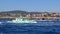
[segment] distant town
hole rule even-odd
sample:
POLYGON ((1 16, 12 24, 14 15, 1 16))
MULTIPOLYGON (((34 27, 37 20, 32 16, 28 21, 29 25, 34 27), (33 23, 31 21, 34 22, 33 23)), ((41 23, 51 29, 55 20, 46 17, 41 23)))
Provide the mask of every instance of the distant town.
POLYGON ((30 12, 24 11, 16 10, 14 11, 10 11, 0 12, 0 18, 11 18, 9 19, 18 18, 24 18, 37 20, 55 20, 60 19, 60 13, 58 12, 30 12))

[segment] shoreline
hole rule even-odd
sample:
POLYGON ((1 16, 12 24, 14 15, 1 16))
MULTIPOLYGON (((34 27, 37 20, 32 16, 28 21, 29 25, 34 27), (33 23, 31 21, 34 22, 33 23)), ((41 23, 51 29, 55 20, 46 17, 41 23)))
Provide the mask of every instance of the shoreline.
MULTIPOLYGON (((40 20, 60 20, 60 17, 35 17, 31 18, 27 17, 21 17, 23 18, 29 19, 40 20)), ((0 19, 11 19, 20 18, 20 17, 0 17, 0 19)))

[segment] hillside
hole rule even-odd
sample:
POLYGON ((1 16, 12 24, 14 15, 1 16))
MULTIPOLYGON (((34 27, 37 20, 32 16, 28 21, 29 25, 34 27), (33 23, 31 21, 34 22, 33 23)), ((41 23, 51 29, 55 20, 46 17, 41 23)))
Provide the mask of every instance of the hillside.
POLYGON ((45 13, 43 12, 32 12, 24 11, 17 10, 13 11, 8 11, 0 12, 0 14, 9 13, 16 13, 27 14, 36 14, 45 13))

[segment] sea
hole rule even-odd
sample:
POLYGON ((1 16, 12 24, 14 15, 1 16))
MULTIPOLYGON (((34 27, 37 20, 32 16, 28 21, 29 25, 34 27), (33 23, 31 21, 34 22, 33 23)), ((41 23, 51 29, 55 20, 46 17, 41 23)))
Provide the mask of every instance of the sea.
POLYGON ((21 23, 22 24, 17 23, 13 24, 15 23, 8 23, 6 22, 12 19, 0 19, 0 22, 2 22, 2 24, 0 24, 0 34, 60 34, 60 21, 37 21, 37 23, 33 23, 35 24, 31 23, 30 24, 28 23, 23 23, 25 24, 21 23))

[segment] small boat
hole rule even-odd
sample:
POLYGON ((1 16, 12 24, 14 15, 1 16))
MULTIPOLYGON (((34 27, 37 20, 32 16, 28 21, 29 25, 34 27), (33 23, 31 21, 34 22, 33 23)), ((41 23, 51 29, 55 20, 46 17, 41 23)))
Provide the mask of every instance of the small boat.
POLYGON ((20 18, 16 18, 15 20, 9 21, 7 22, 14 23, 37 23, 37 21, 33 20, 26 19, 20 18))

